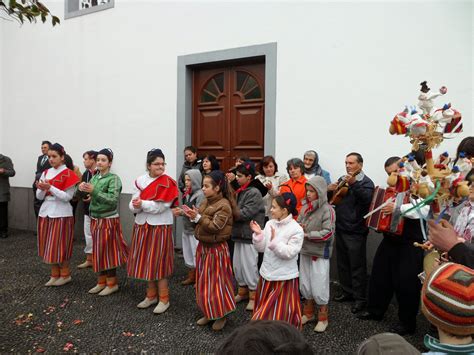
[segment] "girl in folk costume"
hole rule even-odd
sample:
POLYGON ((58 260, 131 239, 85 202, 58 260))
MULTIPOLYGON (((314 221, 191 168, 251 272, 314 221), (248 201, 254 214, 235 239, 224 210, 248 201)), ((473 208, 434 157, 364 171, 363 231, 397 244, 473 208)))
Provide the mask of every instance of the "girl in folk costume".
POLYGON ((101 296, 106 296, 118 291, 116 272, 117 267, 127 262, 128 252, 128 246, 124 240, 118 210, 118 206, 122 184, 120 179, 117 175, 110 172, 113 159, 113 153, 111 149, 106 148, 99 151, 97 155, 96 164, 99 173, 93 176, 89 183, 82 182, 79 186, 80 190, 89 194, 91 198, 89 210, 91 221, 91 231, 93 243, 92 258, 94 272, 98 273, 98 281, 96 286, 89 290, 89 293, 94 294, 98 293, 101 296))
POLYGON ((135 190, 129 206, 131 211, 136 214, 129 259, 127 268, 128 276, 137 279, 149 281, 145 299, 136 306, 140 308, 147 308, 152 305, 158 303, 153 312, 160 315, 170 307, 169 298, 168 277, 172 274, 173 270, 174 249, 172 235, 173 215, 172 208, 177 206, 179 193, 177 183, 172 178, 165 174, 165 157, 161 149, 153 149, 147 153, 147 165, 148 173, 139 177, 135 181, 135 190))
POLYGON ((212 328, 216 331, 222 330, 226 322, 226 316, 235 310, 235 303, 232 279, 232 268, 227 241, 231 235, 233 220, 231 202, 233 198, 231 190, 226 181, 225 174, 217 170, 204 177, 202 189, 206 198, 199 208, 188 209, 184 208, 184 213, 196 224, 195 236, 199 241, 196 253, 196 295, 197 305, 205 316, 198 320, 197 324, 203 326, 214 320, 212 328))
MULTIPOLYGON (((182 208, 177 207, 173 211, 173 213, 176 217, 181 216, 185 216, 183 226, 182 241, 184 261, 189 270, 187 278, 180 283, 183 285, 195 285, 196 265, 196 251, 198 243, 197 239, 194 236, 195 225, 186 217, 182 208)), ((193 206, 199 207, 205 197, 201 188, 202 184, 202 176, 200 171, 196 169, 187 170, 184 177, 185 183, 185 190, 182 197, 182 203, 185 209, 188 208, 192 210, 193 206)))
POLYGON ((303 243, 304 235, 303 229, 293 218, 296 213, 296 197, 291 193, 285 193, 275 197, 272 202, 272 219, 268 221, 263 232, 257 222, 253 221, 249 224, 253 232, 253 243, 259 252, 264 252, 264 259, 260 271, 260 278, 258 284, 252 320, 283 320, 301 329, 301 307, 300 303, 297 259, 303 243))
POLYGON ((264 226, 265 210, 262 195, 258 188, 263 188, 266 192, 267 190, 258 179, 254 179, 255 174, 255 170, 253 162, 247 160, 236 168, 236 180, 240 187, 236 191, 236 206, 233 206, 234 219, 234 223, 232 231, 232 239, 234 243, 233 264, 235 277, 238 284, 238 293, 235 297, 236 304, 249 298, 249 301, 245 310, 254 311, 255 291, 257 287, 258 279, 258 252, 252 244, 252 232, 250 228, 249 222, 254 220, 262 227, 264 226))
POLYGON ((69 261, 72 255, 74 222, 72 207, 70 201, 74 195, 75 187, 79 182, 77 175, 71 170, 66 167, 64 162, 65 154, 64 148, 60 144, 56 143, 49 147, 48 155, 51 168, 44 171, 36 185, 37 188, 36 195, 37 200, 44 200, 39 212, 38 225, 38 252, 40 257, 42 257, 45 263, 51 264, 51 278, 44 286, 61 286, 71 281, 69 266, 69 261))
POLYGON ((324 178, 320 176, 313 176, 306 184, 306 200, 303 201, 303 206, 298 218, 298 222, 303 227, 304 233, 304 242, 301 250, 300 263, 300 290, 305 300, 303 311, 302 324, 314 319, 314 302, 316 302, 318 309, 318 322, 313 331, 324 332, 328 325, 329 280, 329 274, 330 260, 335 229, 335 212, 327 200, 327 184, 324 178))

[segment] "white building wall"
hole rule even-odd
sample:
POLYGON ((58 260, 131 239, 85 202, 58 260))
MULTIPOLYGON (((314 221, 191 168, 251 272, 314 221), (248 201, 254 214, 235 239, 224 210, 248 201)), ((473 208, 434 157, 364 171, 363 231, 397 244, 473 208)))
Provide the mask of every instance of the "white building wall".
MULTIPOLYGON (((344 156, 351 151, 358 151, 365 157, 365 171, 379 184, 384 184, 383 161, 390 155, 407 153, 410 147, 407 138, 390 136, 388 130, 389 120, 407 104, 416 104, 420 82, 427 79, 432 90, 447 85, 448 95, 436 103, 452 102, 465 116, 465 134, 460 138, 449 141, 443 146, 453 153, 461 138, 473 134, 472 1, 412 2, 307 2, 301 3, 185 2, 135 1, 116 0, 115 8, 63 21, 59 27, 52 28, 50 24, 25 25, 20 27, 14 23, 0 22, 0 91, 0 149, 14 160, 17 176, 10 180, 13 186, 30 187, 41 139, 61 142, 78 164, 84 150, 111 147, 115 153, 114 170, 122 177, 125 192, 130 192, 133 179, 143 171, 146 151, 153 147, 162 147, 167 157, 169 175, 176 176, 176 127, 177 57, 181 55, 273 42, 278 44, 277 58, 276 157, 282 168, 289 157, 300 156, 306 149, 316 149, 321 157, 321 164, 335 178, 344 173, 344 156)), ((46 1, 52 12, 63 18, 63 1, 46 1)))

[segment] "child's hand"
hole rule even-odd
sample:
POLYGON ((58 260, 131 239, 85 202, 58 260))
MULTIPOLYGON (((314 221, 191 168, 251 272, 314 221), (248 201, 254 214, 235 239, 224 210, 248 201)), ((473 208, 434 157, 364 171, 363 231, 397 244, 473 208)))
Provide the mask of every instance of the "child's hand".
POLYGON ((267 182, 265 185, 265 187, 269 190, 271 190, 273 186, 271 182, 267 182))
POLYGON ((177 207, 173 209, 172 208, 172 212, 175 217, 177 217, 183 214, 183 212, 181 208, 177 207))
POLYGON ((273 241, 275 237, 276 233, 276 232, 273 226, 269 227, 271 228, 271 236, 270 241, 273 241))
POLYGON ((40 180, 37 184, 37 188, 43 191, 48 191, 50 189, 51 185, 46 181, 44 181, 40 180))
POLYGON ((132 204, 135 209, 140 209, 142 206, 142 200, 139 198, 135 198, 132 200, 132 204))
POLYGON ((192 210, 188 206, 184 207, 186 205, 183 205, 183 211, 186 216, 192 220, 195 219, 198 214, 198 210, 194 205, 192 210))
POLYGON ((80 189, 81 191, 89 193, 92 193, 94 189, 94 185, 93 185, 90 183, 81 183, 80 186, 81 186, 80 189))
POLYGON ((254 234, 259 235, 262 233, 262 230, 258 223, 256 221, 252 220, 250 223, 250 228, 254 234))

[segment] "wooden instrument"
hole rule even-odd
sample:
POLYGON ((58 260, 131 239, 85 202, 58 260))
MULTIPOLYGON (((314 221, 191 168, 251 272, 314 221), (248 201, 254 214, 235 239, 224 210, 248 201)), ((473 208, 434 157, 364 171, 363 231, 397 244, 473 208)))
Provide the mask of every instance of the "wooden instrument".
MULTIPOLYGON (((348 192, 349 186, 346 179, 344 177, 338 184, 336 188, 333 193, 331 200, 328 202, 332 205, 338 205, 347 194, 348 192)), ((361 171, 362 170, 357 170, 351 173, 347 174, 352 177, 356 177, 361 171)))
POLYGON ((389 203, 394 202, 397 194, 396 189, 392 188, 383 189, 377 186, 374 191, 368 214, 363 218, 367 218, 366 223, 368 227, 381 233, 386 232, 397 235, 401 235, 403 231, 404 219, 400 218, 397 224, 392 223, 392 214, 385 214, 381 211, 383 207, 389 203))

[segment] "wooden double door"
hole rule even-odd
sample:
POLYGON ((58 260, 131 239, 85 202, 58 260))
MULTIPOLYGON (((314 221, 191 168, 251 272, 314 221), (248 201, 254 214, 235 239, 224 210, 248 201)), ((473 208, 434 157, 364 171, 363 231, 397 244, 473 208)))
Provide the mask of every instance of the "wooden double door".
POLYGON ((245 155, 257 162, 263 157, 264 151, 265 67, 263 62, 253 62, 234 65, 226 65, 215 67, 196 68, 193 72, 193 97, 192 144, 197 148, 200 155, 214 154, 221 164, 221 170, 225 171, 234 165, 236 157, 245 155))

